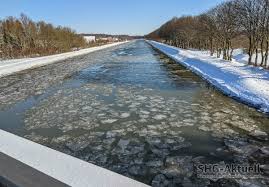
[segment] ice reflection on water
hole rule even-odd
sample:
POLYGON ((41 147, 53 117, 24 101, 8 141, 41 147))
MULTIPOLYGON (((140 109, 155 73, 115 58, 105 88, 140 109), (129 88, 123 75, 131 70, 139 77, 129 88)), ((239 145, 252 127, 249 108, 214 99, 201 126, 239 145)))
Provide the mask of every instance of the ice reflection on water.
MULTIPOLYGON (((4 102, 0 104, 0 108, 4 108, 0 114, 1 128, 7 130, 66 153, 154 186, 163 185, 195 185, 204 186, 210 184, 218 185, 226 182, 228 186, 245 185, 246 181, 235 180, 225 181, 221 180, 215 181, 197 179, 193 173, 193 163, 217 163, 222 161, 229 162, 245 163, 259 162, 264 165, 269 163, 268 130, 269 119, 264 115, 257 112, 253 109, 238 103, 224 96, 209 86, 203 81, 184 68, 156 52, 143 41, 136 41, 122 46, 81 57, 77 66, 70 59, 71 68, 60 63, 38 70, 32 70, 22 74, 20 85, 28 85, 19 89, 23 96, 16 99, 9 96, 18 84, 14 83, 16 76, 6 77, 1 97, 4 102), (42 88, 38 87, 39 95, 34 98, 29 96, 36 95, 36 88, 29 88, 29 80, 38 81, 51 74, 56 78, 45 78, 42 88), (9 120, 14 110, 18 112, 19 117, 9 120), (14 101, 28 98, 14 105, 14 101), (72 75, 73 71, 81 69, 72 75), (30 89, 27 93, 24 89, 30 89), (10 125, 15 127, 9 129, 10 125), (60 73, 56 73, 58 68, 60 73)), ((252 183, 266 186, 263 182, 268 182, 268 178, 261 180, 247 181, 252 183)))

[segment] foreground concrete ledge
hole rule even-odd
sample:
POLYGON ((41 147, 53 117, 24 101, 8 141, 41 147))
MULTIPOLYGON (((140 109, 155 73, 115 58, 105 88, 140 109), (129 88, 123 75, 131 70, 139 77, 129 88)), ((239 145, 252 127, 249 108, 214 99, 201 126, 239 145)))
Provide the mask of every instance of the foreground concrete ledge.
POLYGON ((21 71, 28 69, 44 66, 53 63, 57 62, 70 58, 78 56, 83 55, 96 51, 104 49, 122 44, 129 42, 127 41, 123 42, 119 42, 105 45, 83 49, 76 51, 64 53, 53 55, 40 57, 32 58, 18 59, 4 60, 0 61, 0 77, 2 77, 21 71))
POLYGON ((0 152, 0 186, 15 187, 65 187, 69 187, 69 186, 45 174, 40 172, 37 170, 31 167, 0 152))
POLYGON ((2 130, 0 130, 0 152, 29 166, 48 176, 49 176, 56 180, 54 182, 58 181, 64 184, 75 187, 96 187, 100 186, 105 187, 105 186, 116 187, 143 187, 147 186, 147 185, 105 169, 84 161, 41 145, 12 134, 2 130))

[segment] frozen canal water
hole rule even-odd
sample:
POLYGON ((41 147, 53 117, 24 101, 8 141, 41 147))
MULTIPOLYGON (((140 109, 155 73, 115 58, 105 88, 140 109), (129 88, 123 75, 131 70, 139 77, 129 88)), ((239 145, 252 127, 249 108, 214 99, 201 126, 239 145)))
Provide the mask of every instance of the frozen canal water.
POLYGON ((224 96, 185 68, 153 50, 144 40, 132 42, 36 69, 26 71, 0 79, 0 128, 31 140, 143 182, 155 186, 193 186, 220 185, 233 186, 253 184, 260 186, 268 186, 269 162, 269 149, 268 134, 269 118, 251 108, 224 96), (213 180, 197 178, 192 165, 202 163, 222 163, 224 162, 245 164, 258 162, 263 166, 264 178, 249 180, 227 179, 213 180))

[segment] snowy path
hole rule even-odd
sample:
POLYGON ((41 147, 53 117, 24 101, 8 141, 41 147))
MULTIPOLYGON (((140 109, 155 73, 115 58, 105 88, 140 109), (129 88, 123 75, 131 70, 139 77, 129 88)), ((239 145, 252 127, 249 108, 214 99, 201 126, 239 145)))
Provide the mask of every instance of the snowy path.
POLYGON ((239 100, 258 109, 263 112, 269 112, 269 72, 266 70, 251 66, 248 66, 242 63, 235 61, 231 62, 216 58, 217 57, 211 57, 203 52, 199 51, 189 50, 185 50, 174 47, 164 44, 153 41, 149 41, 153 46, 191 70, 205 79, 219 89, 229 96, 239 100))
POLYGON ((6 60, 0 60, 0 77, 1 77, 12 74, 13 73, 28 69, 42 66, 56 62, 81 55, 87 54, 95 51, 104 49, 110 47, 122 44, 127 42, 117 42, 119 43, 114 43, 101 46, 84 49, 77 51, 64 53, 53 55, 41 57, 33 58, 18 59, 6 60))

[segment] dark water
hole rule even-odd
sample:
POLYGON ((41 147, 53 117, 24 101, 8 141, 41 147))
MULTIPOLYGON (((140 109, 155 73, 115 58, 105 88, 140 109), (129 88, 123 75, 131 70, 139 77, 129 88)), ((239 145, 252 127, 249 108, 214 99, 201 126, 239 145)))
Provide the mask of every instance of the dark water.
POLYGON ((264 174, 265 179, 243 180, 218 180, 200 179, 195 176, 193 165, 199 163, 251 163, 256 162, 267 165, 269 161, 269 157, 266 153, 268 146, 269 121, 268 117, 245 105, 238 103, 215 90, 204 81, 183 67, 155 51, 146 43, 140 40, 58 63, 40 68, 26 71, 0 79, 0 128, 63 152, 143 182, 155 186, 193 186, 220 185, 224 183, 228 186, 244 185, 248 183, 263 186, 268 185, 268 176, 264 174))

